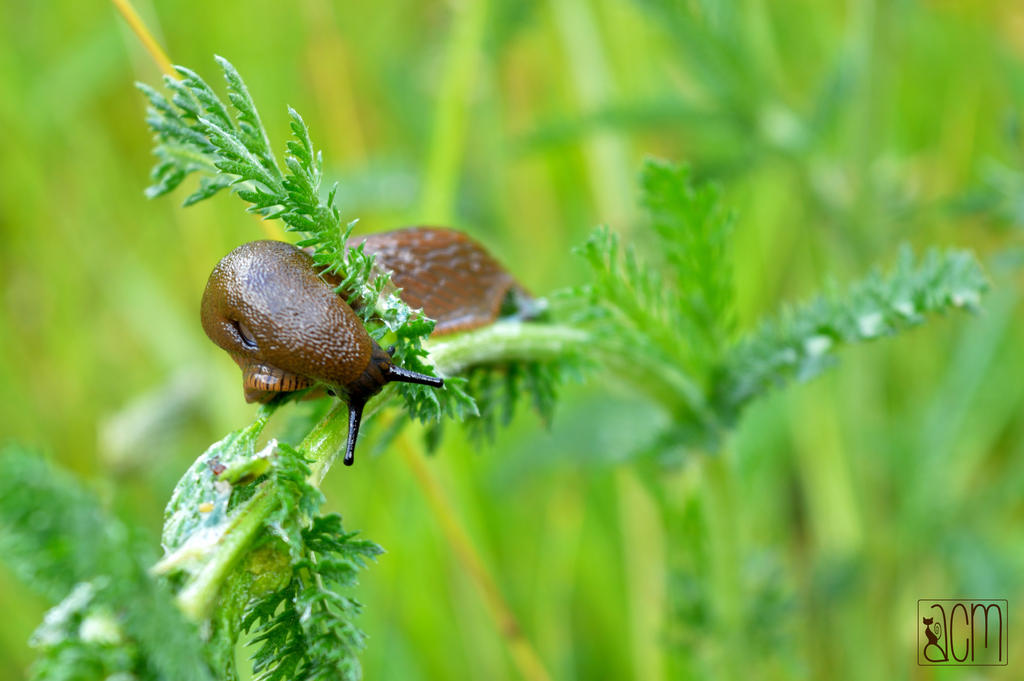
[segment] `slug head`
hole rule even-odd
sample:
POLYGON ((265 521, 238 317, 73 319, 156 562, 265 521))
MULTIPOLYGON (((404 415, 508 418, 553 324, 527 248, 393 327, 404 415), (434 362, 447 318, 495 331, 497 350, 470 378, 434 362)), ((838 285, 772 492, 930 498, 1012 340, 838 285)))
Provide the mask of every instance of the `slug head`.
POLYGON ((344 393, 347 385, 359 377, 370 360, 373 344, 357 315, 316 272, 311 256, 289 243, 275 241, 256 241, 239 246, 220 261, 211 274, 202 300, 202 324, 207 335, 219 346, 227 351, 243 370, 247 401, 266 401, 276 392, 299 389, 322 382, 344 393))
POLYGON ((389 356, 369 337, 361 321, 347 303, 317 274, 311 255, 288 243, 275 241, 258 241, 243 244, 224 257, 212 271, 201 303, 203 329, 215 344, 227 351, 242 369, 246 400, 264 402, 280 392, 288 392, 322 384, 347 402, 349 409, 349 431, 344 463, 351 465, 364 404, 388 382, 397 381, 443 387, 442 379, 394 367, 389 356))

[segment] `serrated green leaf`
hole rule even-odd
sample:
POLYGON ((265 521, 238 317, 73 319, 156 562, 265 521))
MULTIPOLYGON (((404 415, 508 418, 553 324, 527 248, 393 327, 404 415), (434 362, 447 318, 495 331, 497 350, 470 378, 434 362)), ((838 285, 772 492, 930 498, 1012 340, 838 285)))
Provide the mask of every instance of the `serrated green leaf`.
POLYGON ((792 380, 809 380, 835 364, 835 351, 844 345, 872 340, 897 333, 923 322, 928 316, 958 309, 976 310, 989 284, 981 267, 970 253, 959 251, 940 252, 931 249, 918 262, 909 248, 903 248, 892 272, 887 277, 875 270, 845 290, 822 295, 803 305, 783 310, 776 319, 766 322, 732 349, 723 364, 715 401, 723 414, 733 420, 745 404, 773 388, 792 380))
POLYGON ((253 645, 258 646, 253 656, 256 678, 265 681, 337 679, 354 681, 362 677, 357 656, 364 646, 365 635, 353 624, 362 607, 357 601, 336 591, 354 585, 358 571, 382 551, 375 543, 355 539, 355 533, 345 533, 338 515, 314 517, 310 526, 301 532, 302 557, 295 562, 296 573, 288 587, 250 605, 242 621, 243 630, 254 633, 253 645))
POLYGON ((205 177, 200 180, 200 185, 199 189, 185 199, 182 205, 187 207, 211 197, 221 190, 232 185, 234 181, 230 177, 224 176, 216 176, 212 178, 205 177))

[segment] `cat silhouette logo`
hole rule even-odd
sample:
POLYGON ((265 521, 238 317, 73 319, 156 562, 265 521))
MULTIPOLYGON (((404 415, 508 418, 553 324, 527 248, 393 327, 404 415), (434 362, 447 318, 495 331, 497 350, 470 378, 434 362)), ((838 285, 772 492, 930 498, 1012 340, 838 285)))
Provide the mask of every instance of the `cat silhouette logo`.
POLYGON ((918 664, 922 666, 1002 666, 1008 664, 1008 601, 1003 599, 923 599, 918 601, 919 632, 918 639, 918 664))

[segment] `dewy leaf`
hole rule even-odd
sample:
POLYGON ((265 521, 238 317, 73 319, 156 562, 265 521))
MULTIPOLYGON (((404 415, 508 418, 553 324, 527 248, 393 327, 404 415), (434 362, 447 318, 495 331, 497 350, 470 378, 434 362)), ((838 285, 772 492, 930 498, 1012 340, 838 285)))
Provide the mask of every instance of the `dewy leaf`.
MULTIPOLYGON (((176 71, 182 76, 181 83, 185 88, 180 91, 186 99, 190 97, 199 103, 202 110, 206 113, 206 117, 216 125, 229 130, 234 130, 236 126, 228 112, 227 108, 210 86, 205 83, 197 73, 185 67, 177 66, 176 71)), ((186 111, 197 118, 203 117, 197 110, 189 106, 186 111)))
POLYGON ((270 147, 270 142, 255 105, 243 80, 233 65, 228 61, 219 55, 214 58, 222 68, 228 87, 229 99, 238 113, 239 131, 246 147, 252 150, 267 168, 276 168, 276 161, 270 147))
POLYGON ((260 647, 253 659, 257 679, 358 679, 359 673, 358 655, 365 636, 354 623, 361 606, 338 590, 354 585, 356 571, 381 551, 375 543, 355 539, 355 534, 343 532, 338 516, 316 517, 325 497, 310 481, 309 454, 274 440, 257 453, 255 444, 273 408, 264 405, 256 422, 213 445, 181 480, 169 505, 165 534, 166 556, 155 569, 185 583, 179 591, 179 602, 189 613, 181 594, 192 594, 212 565, 224 561, 225 547, 238 543, 237 534, 245 525, 256 527, 257 552, 246 546, 249 558, 243 569, 236 569, 221 592, 234 594, 219 604, 217 620, 225 628, 215 639, 218 646, 233 646, 241 631, 253 631, 253 642, 260 647), (266 512, 255 511, 251 502, 264 499, 266 512))
MULTIPOLYGON (((197 459, 179 481, 174 490, 165 510, 162 544, 166 554, 173 554, 178 551, 189 541, 196 543, 198 537, 209 536, 212 543, 219 537, 220 528, 226 524, 233 487, 230 483, 220 481, 220 476, 232 466, 251 461, 256 457, 255 444, 274 410, 274 406, 262 405, 254 423, 230 434, 208 448, 206 452, 197 459)), ((186 568, 191 564, 190 560, 175 567, 186 568)))
POLYGON ((732 421, 746 403, 774 387, 791 380, 808 380, 834 364, 834 353, 842 345, 871 340, 897 333, 922 322, 930 315, 958 309, 976 310, 989 283, 980 265, 970 253, 961 251, 930 251, 918 262, 909 248, 903 248, 893 271, 886 277, 875 271, 840 294, 822 295, 806 304, 787 310, 748 335, 730 352, 721 368, 721 376, 715 401, 725 417, 732 421))

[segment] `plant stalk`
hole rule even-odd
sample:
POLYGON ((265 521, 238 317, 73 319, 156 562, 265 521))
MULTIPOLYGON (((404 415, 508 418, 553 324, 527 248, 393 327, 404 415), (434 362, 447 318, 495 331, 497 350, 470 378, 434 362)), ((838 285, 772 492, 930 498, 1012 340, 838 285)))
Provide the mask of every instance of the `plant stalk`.
POLYGON ((173 78, 178 77, 170 60, 129 0, 111 0, 131 29, 139 39, 158 67, 166 75, 173 78))
POLYGON ((516 321, 507 321, 492 324, 475 330, 438 340, 428 340, 425 344, 431 362, 442 376, 455 375, 475 365, 499 363, 513 361, 541 361, 558 359, 577 347, 582 347, 590 341, 590 335, 580 329, 563 325, 525 323, 516 321))
POLYGON ((182 611, 194 621, 199 622, 208 617, 217 600, 222 586, 240 559, 249 551, 265 520, 274 511, 273 489, 265 482, 234 516, 231 527, 227 529, 213 557, 177 595, 177 601, 182 611))
POLYGON ((743 598, 740 571, 739 533, 734 475, 724 450, 707 454, 703 458, 704 483, 702 487, 711 567, 711 601, 714 614, 717 646, 715 659, 719 678, 727 681, 740 678, 737 655, 744 645, 741 631, 743 598))
POLYGON ((401 456, 412 472, 457 559, 467 574, 479 589, 496 628, 507 646, 511 657, 522 678, 528 681, 550 681, 550 676, 532 645, 523 632, 518 620, 505 600, 495 579, 485 565, 467 532, 460 522, 458 516, 447 495, 434 474, 427 465, 422 451, 404 436, 399 439, 401 456))

